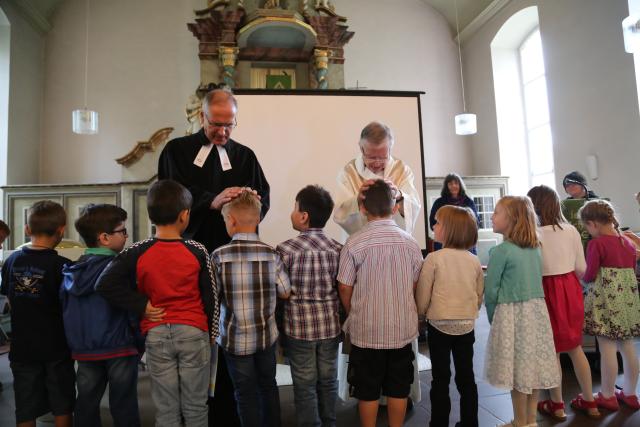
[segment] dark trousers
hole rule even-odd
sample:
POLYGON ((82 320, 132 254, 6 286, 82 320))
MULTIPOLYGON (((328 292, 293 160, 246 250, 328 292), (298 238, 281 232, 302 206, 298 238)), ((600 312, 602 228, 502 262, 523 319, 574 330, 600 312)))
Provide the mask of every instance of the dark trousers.
POLYGON ((432 412, 430 427, 448 427, 451 404, 449 393, 449 388, 451 373, 450 367, 452 354, 455 368, 455 382, 460 395, 461 427, 478 427, 478 394, 473 369, 473 345, 475 341, 474 330, 467 334, 458 336, 445 334, 439 331, 428 323, 428 335, 427 339, 432 366, 432 382, 430 394, 432 412))
POLYGON ((225 426, 232 427, 240 427, 241 425, 237 412, 237 404, 235 398, 233 384, 230 377, 225 357, 224 357, 222 348, 218 346, 218 361, 216 375, 215 396, 208 401, 209 411, 209 419, 208 426, 213 427, 225 426))
POLYGON ((137 392, 138 364, 139 357, 135 355, 98 361, 78 361, 77 386, 78 392, 74 416, 75 425, 83 427, 101 426, 100 409, 100 403, 108 382, 109 388, 109 406, 114 426, 121 427, 140 426, 137 392))
POLYGON ((225 351, 224 355, 232 382, 234 386, 239 416, 243 427, 281 427, 279 393, 275 379, 276 373, 275 343, 269 348, 249 355, 236 355, 225 351))

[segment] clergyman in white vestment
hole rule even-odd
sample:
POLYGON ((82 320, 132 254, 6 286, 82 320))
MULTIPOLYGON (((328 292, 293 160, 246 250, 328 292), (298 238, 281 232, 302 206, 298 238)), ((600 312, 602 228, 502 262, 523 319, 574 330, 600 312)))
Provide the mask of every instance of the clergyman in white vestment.
MULTIPOLYGON (((398 159, 394 159, 391 155, 394 139, 391 129, 379 122, 371 122, 362 130, 359 144, 361 152, 356 158, 347 163, 343 170, 339 172, 337 179, 340 191, 336 198, 336 206, 333 219, 349 236, 362 228, 367 222, 366 217, 360 212, 358 201, 364 188, 367 188, 371 180, 383 179, 391 184, 396 193, 396 200, 399 205, 398 212, 392 216, 397 225, 408 233, 412 235, 421 207, 420 199, 414 184, 414 174, 407 164, 398 159)), ((347 382, 348 355, 343 354, 340 349, 338 362, 339 396, 343 401, 349 398, 349 386, 347 382)), ((418 372, 418 347, 416 339, 412 346, 415 354, 414 365, 414 380, 409 397, 414 403, 421 400, 420 384, 418 372)))

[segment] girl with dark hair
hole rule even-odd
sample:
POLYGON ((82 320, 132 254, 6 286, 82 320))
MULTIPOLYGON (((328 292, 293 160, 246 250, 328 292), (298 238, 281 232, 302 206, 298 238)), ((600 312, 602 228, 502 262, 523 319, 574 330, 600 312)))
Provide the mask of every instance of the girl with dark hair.
MULTIPOLYGON (((431 209, 429 220, 430 228, 433 230, 436 220, 436 213, 442 206, 451 205, 470 208, 473 212, 479 225, 477 209, 472 199, 467 196, 466 191, 466 187, 461 177, 456 173, 450 173, 445 178, 441 192, 441 197, 435 201, 431 209)), ((438 242, 434 242, 434 250, 438 250, 442 248, 442 244, 438 242)), ((469 250, 476 255, 476 250, 474 247, 469 250)))
MULTIPOLYGON (((584 308, 582 288, 578 278, 583 276, 586 269, 586 264, 580 235, 576 228, 567 222, 561 212, 559 195, 552 188, 543 185, 532 188, 527 195, 531 200, 538 218, 538 236, 541 242, 542 264, 542 284, 551 323, 555 348, 559 362, 560 353, 567 353, 572 362, 576 376, 582 392, 571 403, 572 408, 581 412, 594 419, 602 418, 592 394, 592 381, 590 367, 581 345, 584 319, 584 308)), ((565 412, 561 385, 549 390, 550 399, 539 401, 537 405, 538 411, 560 422, 567 419, 565 412)))

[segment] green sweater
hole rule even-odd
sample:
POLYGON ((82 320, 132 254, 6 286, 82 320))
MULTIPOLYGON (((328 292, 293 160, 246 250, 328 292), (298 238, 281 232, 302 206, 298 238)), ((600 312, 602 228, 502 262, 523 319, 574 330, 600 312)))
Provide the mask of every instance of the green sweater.
POLYGON ((497 304, 521 302, 537 298, 545 298, 542 286, 542 261, 540 248, 522 248, 507 240, 490 250, 490 258, 487 270, 487 276, 485 280, 485 303, 489 321, 492 322, 495 309, 497 304))

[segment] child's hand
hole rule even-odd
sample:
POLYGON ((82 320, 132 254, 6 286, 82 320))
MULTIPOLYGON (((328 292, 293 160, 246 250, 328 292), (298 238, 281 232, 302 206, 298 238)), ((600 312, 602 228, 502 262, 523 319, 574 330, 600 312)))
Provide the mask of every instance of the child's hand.
POLYGON ((622 233, 626 237, 638 248, 640 248, 640 237, 635 234, 634 232, 630 231, 626 231, 622 233))
POLYGON ((149 301, 146 306, 145 311, 145 315, 144 313, 145 318, 152 322, 159 322, 163 319, 165 314, 165 310, 162 308, 158 308, 153 306, 150 301, 149 301))

